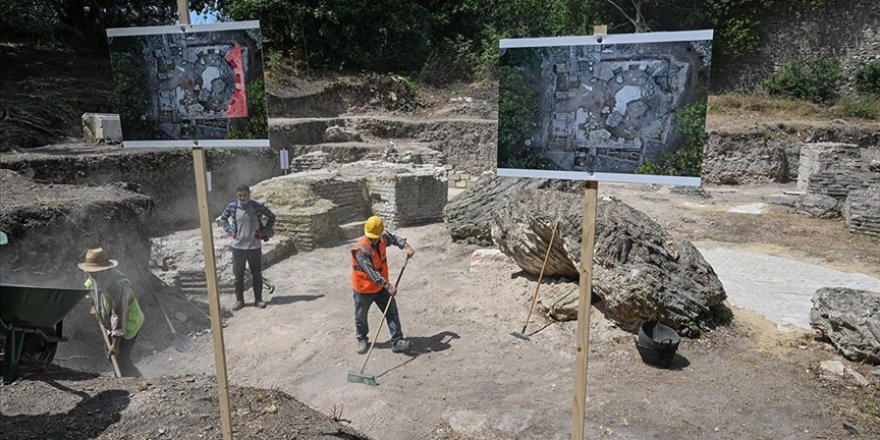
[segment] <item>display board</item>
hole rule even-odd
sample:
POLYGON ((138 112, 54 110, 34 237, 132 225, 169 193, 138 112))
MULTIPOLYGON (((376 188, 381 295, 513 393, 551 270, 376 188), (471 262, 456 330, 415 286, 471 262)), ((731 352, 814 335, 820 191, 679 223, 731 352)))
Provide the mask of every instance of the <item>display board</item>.
POLYGON ((500 40, 498 174, 505 176, 687 185, 700 185, 699 172, 711 62, 712 30, 525 39, 500 40), (674 167, 662 166, 673 162, 685 165, 674 167))
POLYGON ((113 87, 118 101, 124 147, 269 147, 263 63, 263 50, 258 20, 195 26, 173 26, 118 28, 107 30, 114 81, 113 87))

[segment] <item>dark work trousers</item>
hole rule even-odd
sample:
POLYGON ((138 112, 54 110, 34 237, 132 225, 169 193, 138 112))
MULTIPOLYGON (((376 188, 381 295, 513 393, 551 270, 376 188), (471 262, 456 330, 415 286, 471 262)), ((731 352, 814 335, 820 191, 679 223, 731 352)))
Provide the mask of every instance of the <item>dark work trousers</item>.
POLYGON ((118 365, 121 373, 123 377, 142 377, 140 372, 131 359, 131 354, 136 340, 139 335, 139 333, 130 339, 122 339, 120 340, 118 352, 116 356, 118 365))
MULTIPOLYGON (((355 314, 356 332, 356 336, 358 340, 368 340, 369 329, 368 318, 368 313, 371 305, 375 303, 379 308, 380 313, 384 311, 392 297, 386 289, 374 294, 362 294, 355 292, 353 293, 355 314)), ((395 341, 403 337, 402 330, 397 310, 396 301, 392 301, 387 312, 386 319, 391 336, 391 340, 395 341)))
POLYGON ((233 269, 235 280, 235 292, 236 300, 244 303, 244 280, 245 264, 246 262, 253 278, 253 283, 254 299, 256 303, 262 301, 262 293, 263 283, 261 270, 262 262, 262 254, 261 249, 243 250, 232 248, 233 262, 233 269))

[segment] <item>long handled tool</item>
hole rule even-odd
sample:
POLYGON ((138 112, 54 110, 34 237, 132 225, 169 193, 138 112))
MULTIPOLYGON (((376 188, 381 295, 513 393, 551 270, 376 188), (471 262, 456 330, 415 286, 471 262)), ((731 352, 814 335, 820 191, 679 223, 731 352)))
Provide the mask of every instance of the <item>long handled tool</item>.
MULTIPOLYGON (((94 316, 99 326, 101 335, 102 335, 106 347, 109 353, 111 345, 106 329, 101 321, 101 319, 98 315, 96 307, 92 307, 89 313, 94 316)), ((113 369, 114 374, 116 378, 122 377, 115 354, 108 356, 111 362, 113 369)), ((99 301, 101 300, 97 297, 98 293, 95 289, 96 300, 99 301)))
MULTIPOLYGON (((167 323, 174 338, 175 349, 180 352, 188 352, 193 350, 197 346, 196 342, 187 335, 176 332, 176 330, 167 313, 160 299, 156 294, 154 290, 150 288, 149 290, 153 299, 157 304, 167 323)), ((158 280, 167 286, 163 281, 148 270, 138 267, 138 270, 143 278, 147 274, 154 279, 158 280)))
POLYGON ((150 289, 153 298, 158 305, 167 323, 174 338, 175 349, 180 352, 188 352, 193 350, 196 346, 196 342, 187 335, 176 332, 176 330, 166 312, 162 303, 155 293, 150 289))
MULTIPOLYGON (((349 371, 347 378, 348 382, 358 383, 362 383, 373 386, 379 385, 378 383, 373 375, 368 375, 364 373, 365 368, 370 358, 371 353, 379 336, 379 333, 384 323, 388 311, 391 305, 395 300, 394 296, 392 296, 386 306, 378 327, 371 343, 365 360, 360 370, 361 371, 349 371)), ((395 289, 396 289, 408 262, 409 258, 407 258, 399 274, 395 283, 395 289)))
MULTIPOLYGON (((266 292, 267 294, 271 294, 273 293, 275 289, 275 285, 273 284, 263 275, 262 280, 262 285, 266 288, 266 292)), ((251 271, 247 268, 246 267, 245 272, 252 277, 252 275, 251 271)))
POLYGON ((527 327, 535 304, 537 299, 538 292, 541 285, 543 274, 547 264, 551 250, 553 245, 559 222, 558 218, 554 225, 550 239, 537 283, 537 285, 532 297, 530 307, 521 332, 511 332, 510 334, 515 337, 525 340, 530 340, 528 336, 525 333, 527 327))

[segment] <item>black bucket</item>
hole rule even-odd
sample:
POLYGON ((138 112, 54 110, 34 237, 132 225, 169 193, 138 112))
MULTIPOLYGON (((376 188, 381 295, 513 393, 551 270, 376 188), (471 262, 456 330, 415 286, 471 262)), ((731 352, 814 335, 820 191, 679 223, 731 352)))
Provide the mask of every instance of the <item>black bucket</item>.
POLYGON ((676 331, 669 327, 655 321, 645 321, 640 325, 638 338, 636 344, 637 348, 642 359, 646 363, 659 367, 668 368, 672 363, 676 353, 680 341, 680 337, 676 331))

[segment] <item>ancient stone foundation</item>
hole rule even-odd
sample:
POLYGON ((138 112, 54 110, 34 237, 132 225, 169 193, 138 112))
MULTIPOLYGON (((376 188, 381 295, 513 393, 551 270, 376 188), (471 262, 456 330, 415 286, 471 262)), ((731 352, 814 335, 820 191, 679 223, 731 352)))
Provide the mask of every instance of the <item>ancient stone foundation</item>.
POLYGON ((263 182, 251 188, 256 199, 266 203, 277 215, 276 234, 290 236, 299 251, 311 250, 324 242, 350 238, 354 234, 347 232, 360 230, 359 225, 371 214, 381 215, 388 226, 394 227, 424 224, 442 220, 442 212, 447 200, 447 186, 444 168, 431 165, 398 164, 378 161, 361 161, 329 169, 306 171, 278 177, 263 182))
POLYGON ((843 206, 843 213, 846 219, 847 224, 851 232, 858 233, 880 237, 880 184, 874 184, 865 189, 857 190, 850 193, 847 198, 843 206))
POLYGON ((861 175, 860 164, 861 157, 859 147, 853 144, 835 143, 816 143, 812 144, 805 144, 801 149, 797 183, 799 189, 809 193, 829 195, 838 199, 845 199, 850 190, 862 188, 865 177, 861 175))

